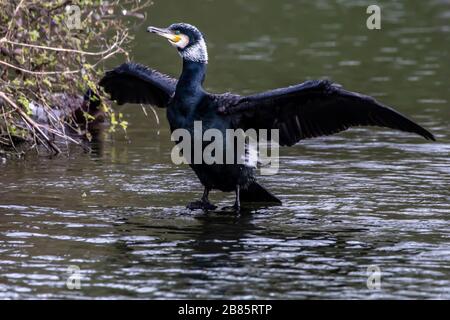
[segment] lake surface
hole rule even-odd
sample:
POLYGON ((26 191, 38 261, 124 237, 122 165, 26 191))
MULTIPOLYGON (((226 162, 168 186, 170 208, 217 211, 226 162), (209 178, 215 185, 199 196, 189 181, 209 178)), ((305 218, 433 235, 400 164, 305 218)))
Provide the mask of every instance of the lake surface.
MULTIPOLYGON (((144 32, 146 25, 166 26, 174 22, 184 21, 197 25, 206 35, 209 44, 210 62, 206 86, 211 92, 231 91, 244 94, 280 87, 316 78, 329 78, 351 90, 369 94, 401 111, 432 131, 439 141, 431 143, 413 135, 381 129, 359 128, 330 137, 304 141, 291 148, 281 148, 280 174, 260 178, 260 182, 283 200, 283 206, 248 210, 239 215, 218 211, 207 214, 187 211, 185 205, 202 194, 202 187, 188 166, 173 165, 170 156, 172 145, 163 109, 157 111, 162 122, 158 125, 150 110, 147 117, 140 107, 130 105, 117 107, 131 124, 126 135, 120 132, 105 137, 89 154, 73 148, 70 154, 51 158, 30 156, 22 161, 0 160, 0 298, 240 298, 245 299, 372 298, 450 298, 450 44, 450 1, 377 1, 382 7, 382 30, 371 31, 366 28, 366 7, 374 1, 261 1, 257 0, 193 1, 155 0, 147 22, 138 30, 132 54, 134 60, 173 75, 179 75, 181 62, 174 49, 161 39, 144 32), (380 271, 380 289, 368 289, 367 282, 370 269, 380 271), (67 287, 69 272, 79 270, 81 289, 67 287)), ((221 207, 232 203, 234 195, 214 192, 211 199, 221 207)))

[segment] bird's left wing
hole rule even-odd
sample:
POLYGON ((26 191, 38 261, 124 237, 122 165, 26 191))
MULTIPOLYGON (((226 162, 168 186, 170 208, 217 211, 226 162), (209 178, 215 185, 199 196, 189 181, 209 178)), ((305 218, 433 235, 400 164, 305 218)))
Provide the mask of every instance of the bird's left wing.
POLYGON ((381 104, 371 97, 344 90, 338 86, 327 81, 318 81, 314 80, 290 87, 274 90, 259 94, 242 97, 231 106, 218 110, 222 114, 231 116, 234 121, 236 128, 249 129, 279 129, 279 143, 283 146, 291 146, 303 139, 333 134, 347 129, 354 126, 380 126, 415 133, 429 140, 435 140, 433 135, 428 131, 396 111, 381 104))
POLYGON ((111 97, 111 99, 117 101, 118 104, 131 103, 137 103, 150 104, 158 107, 165 108, 176 89, 177 80, 159 72, 136 63, 125 63, 106 73, 99 83, 111 97))

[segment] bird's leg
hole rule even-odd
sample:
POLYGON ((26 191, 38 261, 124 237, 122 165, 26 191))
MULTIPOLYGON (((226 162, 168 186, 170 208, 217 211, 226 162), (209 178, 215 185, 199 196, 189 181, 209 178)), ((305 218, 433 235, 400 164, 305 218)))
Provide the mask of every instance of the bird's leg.
POLYGON ((218 207, 209 202, 208 198, 210 190, 210 189, 205 187, 204 192, 200 201, 196 201, 192 202, 187 205, 187 208, 191 210, 195 210, 199 209, 206 210, 214 210, 218 207))
POLYGON ((209 210, 214 210, 218 207, 209 202, 208 196, 209 196, 210 189, 205 187, 204 190, 204 192, 202 196, 201 201, 203 203, 204 209, 209 210))
POLYGON ((237 185, 235 190, 236 196, 235 202, 233 206, 228 206, 223 208, 222 210, 232 210, 236 212, 237 213, 239 213, 241 208, 240 201, 240 187, 241 186, 237 185))
POLYGON ((234 206, 235 211, 238 212, 239 212, 241 207, 240 202, 240 187, 238 184, 236 187, 236 198, 234 206))
POLYGON ((209 189, 205 187, 204 190, 201 200, 203 202, 208 203, 209 201, 208 199, 210 190, 209 189))

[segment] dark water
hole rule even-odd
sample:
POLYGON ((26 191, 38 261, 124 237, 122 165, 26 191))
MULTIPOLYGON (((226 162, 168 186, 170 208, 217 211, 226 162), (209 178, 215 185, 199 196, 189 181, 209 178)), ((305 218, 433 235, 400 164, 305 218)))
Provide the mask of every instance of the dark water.
MULTIPOLYGON (((367 6, 373 1, 202 1, 165 1, 157 1, 149 11, 149 24, 164 26, 176 21, 185 21, 198 25, 209 41, 210 61, 207 85, 209 90, 249 93, 300 82, 306 79, 328 77, 350 89, 370 94, 406 113, 436 134, 438 142, 430 143, 408 134, 385 130, 359 129, 331 137, 305 141, 291 148, 282 148, 280 174, 259 180, 284 201, 283 207, 265 208, 236 216, 228 213, 191 213, 184 209, 185 204, 201 194, 202 188, 190 169, 173 165, 170 160, 171 144, 163 110, 158 111, 162 123, 158 126, 150 111, 147 118, 137 106, 118 107, 130 123, 127 136, 120 132, 110 135, 89 155, 75 149, 69 155, 52 159, 32 157, 20 162, 0 161, 0 298, 421 298, 450 298, 450 92, 449 88, 450 52, 450 1, 382 1, 382 31, 370 31, 365 28, 367 6), (65 283, 70 265, 79 266, 81 275, 81 290, 69 290, 65 283), (366 283, 368 266, 377 266, 381 272, 381 290, 369 290, 366 283)), ((133 59, 177 76, 180 70, 180 61, 175 51, 162 40, 143 32, 147 23, 137 35, 133 59)), ((221 206, 232 203, 232 194, 213 193, 212 199, 221 206)))

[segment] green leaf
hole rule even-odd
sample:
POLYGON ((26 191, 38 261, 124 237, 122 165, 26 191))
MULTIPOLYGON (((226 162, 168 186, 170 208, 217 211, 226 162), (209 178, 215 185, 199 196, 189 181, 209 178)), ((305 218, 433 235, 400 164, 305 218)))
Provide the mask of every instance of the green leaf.
POLYGON ((34 42, 38 40, 40 36, 38 31, 37 30, 33 30, 29 32, 30 40, 34 42))
POLYGON ((22 95, 18 99, 19 104, 23 106, 25 110, 28 115, 32 115, 32 111, 30 107, 30 103, 29 101, 26 97, 22 95))

